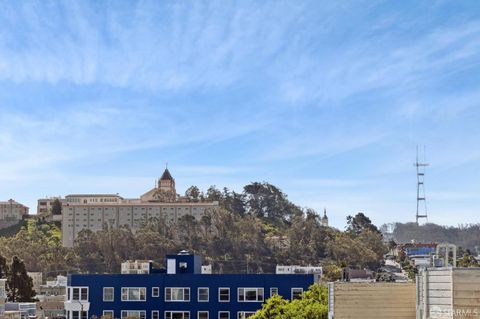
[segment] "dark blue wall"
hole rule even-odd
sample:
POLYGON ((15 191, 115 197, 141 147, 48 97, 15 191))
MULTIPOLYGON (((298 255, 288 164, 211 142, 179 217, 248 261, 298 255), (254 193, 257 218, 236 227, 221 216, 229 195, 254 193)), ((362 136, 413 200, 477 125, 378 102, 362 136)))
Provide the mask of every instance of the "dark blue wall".
POLYGON ((70 275, 68 279, 68 286, 89 286, 89 298, 90 306, 89 317, 95 315, 100 317, 104 310, 114 310, 114 318, 120 318, 122 310, 146 310, 146 319, 151 319, 151 311, 158 310, 160 314, 160 319, 164 318, 164 311, 175 310, 190 311, 190 318, 195 319, 198 311, 209 311, 209 319, 217 319, 219 311, 230 311, 230 319, 237 319, 237 311, 257 311, 261 306, 262 302, 237 302, 237 288, 264 288, 264 298, 268 299, 270 295, 270 287, 276 287, 284 298, 290 299, 291 293, 291 288, 301 288, 305 290, 314 283, 314 275, 306 275, 242 274, 236 275, 178 274, 174 275, 160 274, 136 275, 70 275), (165 302, 164 287, 190 287, 190 302, 165 302), (146 287, 147 295, 145 302, 121 302, 121 287, 146 287), (209 287, 209 302, 197 302, 197 287, 209 287), (230 302, 218 302, 218 287, 230 287, 230 302), (114 302, 103 302, 103 287, 115 287, 114 302), (152 287, 160 287, 160 297, 152 297, 152 287))

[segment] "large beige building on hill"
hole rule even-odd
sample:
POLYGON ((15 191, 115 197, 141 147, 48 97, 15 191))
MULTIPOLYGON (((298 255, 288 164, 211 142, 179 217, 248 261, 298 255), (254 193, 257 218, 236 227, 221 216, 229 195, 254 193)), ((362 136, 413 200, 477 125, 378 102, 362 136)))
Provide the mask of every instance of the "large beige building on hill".
MULTIPOLYGON (((116 228, 122 226, 127 225, 134 231, 150 218, 163 218, 169 222, 173 222, 186 215, 192 215, 199 220, 207 210, 218 207, 218 202, 192 202, 183 197, 176 196, 175 181, 167 168, 155 187, 136 199, 126 199, 116 194, 84 194, 68 195, 61 200, 62 204, 62 236, 63 246, 72 247, 80 231, 87 229, 94 231, 102 230, 104 226, 116 228)), ((50 207, 53 199, 41 199, 37 202, 44 204, 42 208, 50 207)))
POLYGON ((12 199, 6 201, 0 201, 0 229, 14 225, 18 223, 28 215, 29 209, 28 207, 24 205, 19 203, 12 199))

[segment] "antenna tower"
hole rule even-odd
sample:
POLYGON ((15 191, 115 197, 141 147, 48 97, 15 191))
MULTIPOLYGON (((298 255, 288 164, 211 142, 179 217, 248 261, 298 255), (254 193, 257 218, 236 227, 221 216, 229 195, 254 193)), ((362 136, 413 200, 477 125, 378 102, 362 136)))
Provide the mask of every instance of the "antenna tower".
POLYGON ((430 165, 425 162, 426 153, 426 149, 424 145, 424 157, 423 161, 420 161, 419 156, 419 150, 417 145, 416 154, 416 163, 413 165, 416 167, 417 177, 417 197, 416 218, 416 222, 418 226, 420 219, 425 219, 425 221, 428 221, 427 206, 426 202, 425 189, 425 168, 430 165))

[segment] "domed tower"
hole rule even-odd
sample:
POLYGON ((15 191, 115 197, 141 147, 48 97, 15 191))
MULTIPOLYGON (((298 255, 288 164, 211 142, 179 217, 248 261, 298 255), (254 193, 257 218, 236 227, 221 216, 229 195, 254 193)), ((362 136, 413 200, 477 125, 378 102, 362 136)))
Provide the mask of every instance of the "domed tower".
POLYGON ((322 218, 321 219, 321 225, 325 227, 328 227, 329 223, 328 218, 326 212, 326 207, 324 210, 324 214, 322 218))

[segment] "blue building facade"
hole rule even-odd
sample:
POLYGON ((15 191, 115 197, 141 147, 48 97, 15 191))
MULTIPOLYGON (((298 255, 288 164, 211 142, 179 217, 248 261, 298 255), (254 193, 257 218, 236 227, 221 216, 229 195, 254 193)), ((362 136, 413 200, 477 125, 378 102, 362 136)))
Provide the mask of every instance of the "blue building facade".
POLYGON ((201 274, 201 258, 194 255, 167 255, 167 270, 162 272, 154 271, 150 274, 80 275, 70 275, 68 279, 67 296, 65 307, 67 314, 67 319, 88 319, 94 317, 153 319, 241 319, 246 318, 260 309, 263 302, 274 294, 278 294, 287 299, 298 298, 301 293, 314 283, 315 275, 235 274, 201 274))

